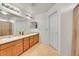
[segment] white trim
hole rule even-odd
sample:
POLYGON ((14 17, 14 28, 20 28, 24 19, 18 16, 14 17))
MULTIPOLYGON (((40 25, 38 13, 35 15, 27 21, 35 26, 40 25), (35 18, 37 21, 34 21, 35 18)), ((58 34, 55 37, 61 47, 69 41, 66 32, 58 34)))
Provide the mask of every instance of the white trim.
POLYGON ((61 15, 60 11, 58 11, 58 15, 59 23, 59 34, 58 32, 59 36, 59 50, 58 51, 60 56, 61 52, 61 15))

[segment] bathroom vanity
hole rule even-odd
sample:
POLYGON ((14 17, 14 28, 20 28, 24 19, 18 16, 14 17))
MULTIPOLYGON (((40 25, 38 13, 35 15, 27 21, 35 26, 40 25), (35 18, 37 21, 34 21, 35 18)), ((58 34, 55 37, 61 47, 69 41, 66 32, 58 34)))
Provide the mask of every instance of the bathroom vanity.
POLYGON ((39 33, 29 33, 29 34, 17 36, 5 37, 0 39, 0 56, 19 56, 20 55, 24 52, 30 48, 35 44, 39 42, 39 33))

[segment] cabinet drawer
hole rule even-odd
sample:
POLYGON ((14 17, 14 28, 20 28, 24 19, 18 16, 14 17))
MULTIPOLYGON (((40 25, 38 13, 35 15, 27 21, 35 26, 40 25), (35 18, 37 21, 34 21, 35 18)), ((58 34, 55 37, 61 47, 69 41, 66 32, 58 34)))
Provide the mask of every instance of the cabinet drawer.
POLYGON ((30 39, 33 39, 33 36, 30 36, 30 39))
POLYGON ((37 42, 37 35, 34 35, 34 44, 38 43, 37 42))
POLYGON ((0 56, 12 56, 12 47, 5 49, 0 51, 0 56))
POLYGON ((34 43, 34 39, 33 36, 30 36, 30 47, 32 47, 34 43))
POLYGON ((17 40, 15 41, 14 41, 7 43, 0 45, 0 50, 2 50, 12 46, 17 44, 23 41, 21 40, 17 40))
POLYGON ((38 43, 39 41, 39 34, 36 35, 37 41, 38 43))
POLYGON ((31 38, 28 37, 24 39, 24 52, 26 50, 30 47, 29 44, 30 44, 29 39, 31 38))
POLYGON ((30 37, 30 42, 31 42, 35 41, 32 39, 35 37, 31 36, 30 37))
POLYGON ((34 35, 34 44, 36 44, 39 40, 39 34, 35 34, 37 35, 34 35))
POLYGON ((13 49, 12 54, 13 56, 17 56, 21 54, 22 52, 23 54, 23 43, 20 43, 12 47, 13 49))

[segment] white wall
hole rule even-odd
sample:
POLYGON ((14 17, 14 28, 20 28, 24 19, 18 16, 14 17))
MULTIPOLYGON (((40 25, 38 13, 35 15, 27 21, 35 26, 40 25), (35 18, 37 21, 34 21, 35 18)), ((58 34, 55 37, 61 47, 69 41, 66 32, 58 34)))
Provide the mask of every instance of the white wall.
POLYGON ((38 23, 38 29, 36 30, 31 30, 30 27, 30 21, 27 20, 27 21, 22 22, 18 21, 20 22, 15 21, 13 24, 13 34, 16 34, 14 35, 19 34, 17 32, 21 30, 24 30, 25 33, 34 32, 39 32, 40 34, 40 42, 43 44, 49 44, 50 43, 49 40, 49 15, 56 11, 58 11, 59 15, 60 25, 60 30, 59 28, 60 34, 60 40, 61 38, 60 42, 59 46, 60 44, 60 49, 61 55, 71 55, 72 41, 72 22, 73 18, 72 20, 73 14, 73 9, 76 4, 70 3, 64 3, 62 4, 57 4, 52 7, 48 12, 37 15, 35 15, 34 20, 35 21, 39 22, 38 23))
POLYGON ((73 14, 73 10, 71 9, 67 11, 62 13, 61 16, 61 55, 71 55, 72 43, 72 26, 73 14))
POLYGON ((48 12, 40 14, 35 16, 35 20, 38 21, 39 25, 39 29, 38 27, 40 33, 41 41, 43 44, 50 44, 49 41, 49 15, 56 11, 58 11, 59 15, 60 25, 60 30, 59 28, 60 34, 60 42, 59 46, 60 44, 60 49, 59 49, 61 54, 59 55, 71 55, 72 41, 72 22, 73 18, 72 20, 73 15, 73 11, 72 13, 74 7, 75 7, 76 4, 70 3, 64 3, 62 4, 57 4, 52 7, 48 12))
POLYGON ((48 42, 48 33, 45 31, 48 30, 46 23, 47 25, 47 14, 45 12, 44 14, 40 14, 35 16, 35 21, 39 22, 38 23, 38 31, 40 34, 40 42, 43 44, 48 44, 49 40, 48 42))
POLYGON ((68 3, 64 4, 58 4, 56 5, 48 11, 48 15, 49 15, 53 12, 56 11, 60 12, 59 13, 60 18, 59 16, 60 20, 59 18, 60 22, 60 55, 71 55, 72 43, 72 27, 73 13, 73 8, 74 8, 76 4, 73 4, 68 3))

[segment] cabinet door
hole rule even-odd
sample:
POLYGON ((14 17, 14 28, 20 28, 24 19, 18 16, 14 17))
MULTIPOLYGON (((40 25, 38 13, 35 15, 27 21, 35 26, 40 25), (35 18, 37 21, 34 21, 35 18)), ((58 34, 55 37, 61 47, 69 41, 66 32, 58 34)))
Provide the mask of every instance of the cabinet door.
POLYGON ((34 44, 38 43, 37 42, 37 35, 34 35, 34 44))
POLYGON ((13 46, 13 54, 12 52, 13 56, 17 56, 21 54, 22 52, 23 54, 23 40, 21 39, 17 41, 19 42, 17 44, 13 46))
POLYGON ((5 49, 0 51, 0 56, 12 56, 12 47, 8 48, 5 49))
POLYGON ((12 55, 15 56, 17 56, 21 54, 22 52, 23 54, 23 44, 21 43, 19 44, 18 44, 14 46, 13 47, 13 51, 12 55))
POLYGON ((33 36, 30 36, 30 46, 31 48, 34 44, 33 36))
POLYGON ((29 41, 30 38, 28 37, 24 39, 24 51, 28 49, 29 47, 30 42, 29 41))
POLYGON ((39 34, 37 34, 36 37, 36 42, 39 42, 39 34))
POLYGON ((39 40, 39 34, 35 34, 37 35, 34 35, 34 44, 36 44, 39 40))

